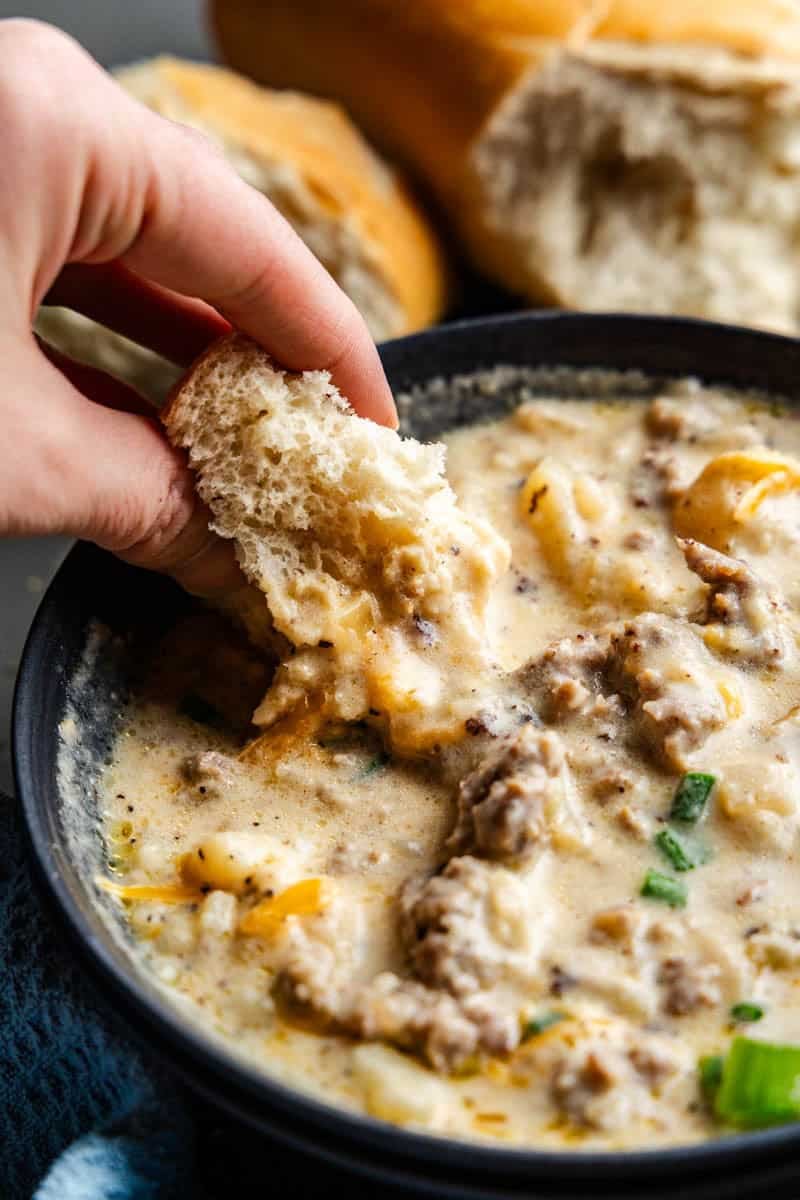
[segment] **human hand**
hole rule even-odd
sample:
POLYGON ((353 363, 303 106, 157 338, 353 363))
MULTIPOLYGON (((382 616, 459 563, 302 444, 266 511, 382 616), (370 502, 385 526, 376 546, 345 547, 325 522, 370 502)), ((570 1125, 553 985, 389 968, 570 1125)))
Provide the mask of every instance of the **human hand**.
POLYGON ((170 447, 148 404, 127 386, 98 371, 73 363, 36 342, 30 325, 42 300, 75 308, 184 366, 233 324, 260 341, 281 365, 293 369, 327 369, 358 412, 388 425, 397 423, 394 406, 374 344, 354 306, 268 201, 241 180, 203 135, 157 116, 122 91, 73 40, 47 25, 17 19, 0 22, 0 126, 4 152, 4 180, 0 197, 0 427, 3 431, 0 476, 0 535, 64 533, 94 541, 132 563, 171 573, 187 589, 209 596, 240 583, 230 546, 211 535, 182 456, 170 447))

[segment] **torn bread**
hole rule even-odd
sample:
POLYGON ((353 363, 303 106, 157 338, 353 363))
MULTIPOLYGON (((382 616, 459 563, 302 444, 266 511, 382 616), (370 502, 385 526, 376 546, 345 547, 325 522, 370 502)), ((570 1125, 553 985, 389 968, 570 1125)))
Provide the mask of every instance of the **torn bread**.
POLYGON ((218 342, 194 367, 173 396, 163 418, 173 443, 187 450, 200 496, 213 512, 213 529, 234 542, 245 575, 260 593, 276 629, 292 647, 254 719, 267 726, 303 706, 346 720, 369 719, 383 728, 398 749, 419 749, 461 736, 464 725, 447 678, 454 670, 492 670, 484 620, 493 581, 508 567, 509 549, 487 523, 462 513, 444 474, 444 447, 420 443, 355 415, 326 372, 288 373, 276 367, 262 348, 239 334, 218 342))
MULTIPOLYGON (((399 336, 431 324, 440 316, 446 299, 446 271, 443 254, 429 222, 399 176, 371 148, 338 106, 293 92, 266 90, 224 68, 164 56, 118 69, 115 78, 132 95, 165 118, 195 127, 218 143, 240 176, 271 200, 360 310, 376 342, 399 336)), ((171 364, 83 317, 58 309, 42 309, 38 332, 69 356, 112 371, 160 402, 178 375, 171 364)))
POLYGON ((796 332, 800 323, 800 7, 794 0, 538 0, 406 0, 346 0, 334 6, 318 0, 213 0, 215 26, 223 54, 235 67, 265 82, 308 89, 340 101, 378 144, 399 157, 429 185, 478 266, 533 301, 584 309, 621 309, 696 315, 796 332))

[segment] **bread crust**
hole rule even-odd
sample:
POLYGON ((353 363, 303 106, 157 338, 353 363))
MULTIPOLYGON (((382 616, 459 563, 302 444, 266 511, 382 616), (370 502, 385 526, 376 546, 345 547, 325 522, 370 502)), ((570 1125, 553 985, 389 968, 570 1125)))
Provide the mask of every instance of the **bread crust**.
POLYGON ((402 324, 392 332, 402 334, 427 326, 440 316, 446 301, 448 275, 443 251, 432 227, 400 176, 380 159, 337 105, 294 92, 269 91, 225 68, 163 56, 116 72, 120 83, 153 107, 172 115, 171 104, 185 109, 196 123, 263 167, 294 167, 323 217, 348 226, 359 237, 370 272, 380 279, 402 311, 402 324))
POLYGON ((797 327, 797 298, 791 293, 797 243, 790 231, 800 190, 800 153, 795 152, 792 122, 800 126, 800 8, 793 0, 408 0, 341 0, 209 0, 220 44, 226 60, 259 79, 325 94, 341 102, 379 145, 388 148, 427 182, 479 268, 534 302, 574 307, 687 313, 789 331, 797 327), (591 144, 583 133, 601 119, 594 101, 605 90, 610 96, 601 113, 606 125, 591 144), (750 289, 747 260, 763 259, 765 286, 750 289), (637 243, 643 248, 636 272, 616 249, 637 243), (663 196, 683 178, 685 195, 668 212, 663 196), (698 152, 710 145, 706 159, 685 151, 689 128, 698 152), (687 263, 683 257, 695 234, 700 248, 687 263), (541 84, 544 102, 529 101, 541 84))
POLYGON ((234 331, 215 340, 196 358, 170 389, 164 404, 160 411, 160 418, 168 432, 176 416, 182 397, 186 392, 188 387, 194 383, 199 372, 220 359, 224 359, 231 350, 235 350, 239 342, 244 340, 241 335, 234 331))
POLYGON ((524 71, 557 45, 578 48, 591 42, 628 41, 644 44, 693 44, 721 48, 738 54, 800 61, 800 14, 789 0, 559 0, 384 0, 210 0, 211 18, 224 59, 261 83, 300 88, 339 101, 377 144, 391 151, 433 184, 441 197, 455 192, 469 147, 495 106, 524 71))

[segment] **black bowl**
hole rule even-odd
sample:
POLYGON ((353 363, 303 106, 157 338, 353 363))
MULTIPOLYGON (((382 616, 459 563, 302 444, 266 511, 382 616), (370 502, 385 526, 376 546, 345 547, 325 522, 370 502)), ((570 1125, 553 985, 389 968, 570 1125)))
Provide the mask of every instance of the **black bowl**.
MULTIPOLYGON (((100 913, 85 865, 72 854, 59 795, 57 759, 68 686, 81 661, 90 624, 97 620, 122 637, 168 626, 188 602, 168 580, 127 566, 88 545, 78 545, 68 557, 42 601, 23 654, 15 695, 13 743, 17 789, 39 875, 93 976, 142 1041, 158 1052, 207 1098, 261 1130, 305 1152, 352 1169, 376 1182, 399 1184, 418 1195, 494 1198, 517 1197, 640 1197, 655 1200, 744 1196, 800 1182, 800 1127, 789 1126, 679 1149, 616 1153, 558 1153, 502 1149, 415 1134, 314 1101, 252 1069, 183 1021, 154 985, 133 966, 123 944, 100 913)), ((593 366, 666 375, 694 374, 706 380, 783 394, 796 403, 800 397, 800 342, 764 333, 680 319, 538 313, 464 322, 389 343, 382 348, 383 362, 395 390, 497 364, 593 366)), ((81 684, 87 830, 91 831, 94 776, 109 748, 125 678, 124 654, 102 653, 81 684)), ((463 388, 454 403, 407 413, 407 425, 424 437, 493 409, 491 399, 463 388)), ((642 393, 642 381, 632 378, 627 386, 642 393)))

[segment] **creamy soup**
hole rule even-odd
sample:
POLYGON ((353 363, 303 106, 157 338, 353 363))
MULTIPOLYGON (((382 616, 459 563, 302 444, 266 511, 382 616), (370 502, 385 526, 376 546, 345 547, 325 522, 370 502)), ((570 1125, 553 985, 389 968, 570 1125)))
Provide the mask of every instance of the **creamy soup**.
MULTIPOLYGON (((669 383, 647 400, 531 398, 502 418, 446 436, 449 479, 466 513, 486 518, 511 547, 511 562, 488 601, 493 676, 485 691, 468 678, 455 740, 401 760, 367 724, 319 719, 301 707, 257 738, 249 720, 269 682, 270 666, 213 613, 192 614, 148 653, 102 782, 109 871, 97 885, 117 897, 145 968, 251 1063, 336 1105, 437 1134, 548 1148, 616 1148, 683 1143, 795 1115, 800 1043, 800 664, 798 657, 800 571, 800 428, 791 412, 688 381, 669 383)), ((417 630, 422 647, 439 632, 424 620, 417 630)))

